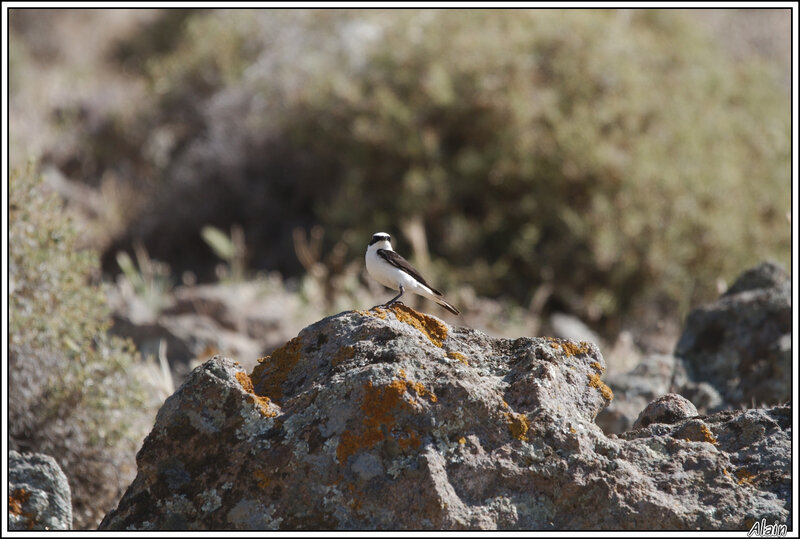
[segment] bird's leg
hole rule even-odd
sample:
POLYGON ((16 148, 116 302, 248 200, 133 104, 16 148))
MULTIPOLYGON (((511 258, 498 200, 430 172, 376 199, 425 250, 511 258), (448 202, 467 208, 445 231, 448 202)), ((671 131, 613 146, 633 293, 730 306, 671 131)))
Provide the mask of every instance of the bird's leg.
POLYGON ((395 303, 404 293, 404 288, 401 284, 400 289, 400 293, 382 306, 387 307, 395 303))

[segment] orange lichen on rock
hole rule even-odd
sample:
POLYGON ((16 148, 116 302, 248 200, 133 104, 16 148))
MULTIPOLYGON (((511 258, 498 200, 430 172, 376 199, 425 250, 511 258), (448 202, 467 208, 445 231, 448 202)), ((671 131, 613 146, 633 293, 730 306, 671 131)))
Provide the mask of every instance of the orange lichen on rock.
POLYGON ((448 331, 446 325, 435 318, 419 312, 401 303, 396 303, 386 308, 376 307, 367 311, 355 311, 364 316, 372 316, 385 320, 387 316, 388 312, 392 312, 399 321, 406 323, 416 328, 437 346, 442 348, 442 342, 446 339, 448 331))
POLYGON ((35 516, 31 513, 23 510, 23 506, 27 503, 31 496, 30 492, 23 488, 16 488, 9 496, 9 513, 15 516, 22 516, 25 520, 25 525, 28 530, 30 530, 34 528, 36 524, 35 516))
POLYGON ((379 430, 370 429, 356 433, 349 431, 344 432, 341 436, 337 449, 337 458, 340 463, 344 463, 349 456, 354 454, 359 450, 363 448, 368 448, 373 446, 384 439, 383 433, 379 430))
POLYGON ((750 473, 746 468, 742 468, 736 471, 736 476, 738 480, 737 483, 740 485, 748 485, 752 484, 755 474, 750 473))
POLYGON ((503 412, 509 429, 513 437, 519 440, 526 441, 528 440, 527 433, 529 429, 530 425, 529 421, 526 415, 513 412, 503 412))
POLYGON ((401 432, 396 430, 392 431, 392 435, 397 442, 400 448, 406 450, 411 448, 418 449, 421 445, 421 440, 416 432, 408 428, 404 428, 401 432))
MULTIPOLYGON (((404 370, 400 368, 399 375, 401 379, 406 380, 406 387, 414 389, 414 390, 419 397, 428 396, 431 402, 437 402, 438 399, 435 394, 434 394, 425 388, 422 383, 418 382, 414 382, 408 381, 406 379, 406 374, 404 370)), ((412 399, 412 403, 416 403, 416 401, 412 399)))
POLYGON ((390 433, 401 448, 406 449, 410 447, 417 448, 422 444, 417 433, 407 428, 396 429, 396 410, 412 411, 417 400, 411 397, 406 400, 406 394, 412 389, 418 397, 427 396, 432 403, 437 401, 437 397, 420 383, 407 381, 405 372, 401 369, 399 373, 400 377, 383 386, 376 386, 370 381, 364 385, 364 398, 360 407, 364 415, 360 427, 354 431, 346 431, 341 435, 337 450, 337 457, 340 463, 344 463, 349 456, 362 449, 372 447, 387 438, 386 433, 390 433))
POLYGON ((713 444, 718 446, 718 442, 711 431, 706 425, 701 425, 701 432, 705 441, 713 444))
POLYGON ((9 496, 9 511, 12 515, 19 516, 23 516, 23 507, 28 501, 30 499, 31 493, 23 488, 16 488, 9 496))
POLYGON ((462 354, 458 352, 450 351, 452 352, 448 352, 447 357, 458 360, 464 364, 468 366, 469 366, 469 364, 467 358, 462 354))
POLYGON ((350 345, 345 345, 347 346, 342 347, 332 359, 331 364, 335 367, 348 360, 354 357, 355 351, 354 347, 350 345))
POLYGON ((613 400, 613 393, 611 389, 604 383, 600 379, 599 375, 595 374, 591 374, 589 377, 589 386, 598 389, 606 401, 610 401, 609 402, 613 400))
POLYGON ((268 487, 270 483, 270 479, 269 474, 261 470, 256 469, 253 474, 256 479, 259 488, 264 489, 268 487))
POLYGON ((365 414, 364 421, 364 425, 370 427, 377 427, 394 423, 394 419, 391 413, 394 408, 405 404, 403 397, 406 394, 407 384, 406 380, 394 380, 385 386, 376 388, 371 381, 367 382, 364 387, 365 391, 364 401, 362 402, 361 409, 365 414))
POLYGON ((253 402, 257 404, 262 414, 266 417, 275 417, 278 413, 275 411, 270 409, 269 405, 271 401, 267 396, 261 396, 256 394, 254 388, 251 378, 244 372, 237 372, 236 377, 243 389, 249 394, 248 397, 249 402, 253 402))
POLYGON ((249 393, 254 393, 254 389, 252 381, 248 375, 244 372, 237 372, 235 376, 245 391, 249 393))
POLYGON ((598 362, 593 362, 589 364, 592 368, 596 370, 598 374, 602 374, 604 372, 605 368, 598 362))
POLYGON ((416 311, 402 304, 396 303, 389 308, 395 315, 399 321, 406 323, 416 328, 428 338, 432 343, 441 348, 443 342, 447 337, 448 331, 446 325, 435 318, 416 311))
POLYGON ((371 309, 366 311, 355 311, 364 316, 372 316, 384 320, 386 319, 386 310, 380 307, 375 307, 371 309))
POLYGON ((269 356, 259 359, 259 363, 254 369, 251 375, 256 394, 268 397, 274 401, 282 399, 282 385, 288 377, 291 371, 300 359, 300 353, 303 343, 302 338, 298 336, 290 340, 283 346, 276 350, 269 356))
POLYGON ((340 463, 344 463, 348 457, 362 448, 370 448, 385 438, 382 426, 384 426, 389 430, 394 426, 395 420, 391 413, 395 407, 403 405, 404 401, 402 397, 405 392, 405 382, 401 380, 395 380, 386 386, 375 388, 371 382, 367 382, 364 386, 364 399, 361 405, 361 409, 364 414, 362 428, 356 432, 346 431, 341 435, 337 450, 337 457, 340 463))
POLYGON ((587 354, 590 350, 590 344, 583 341, 576 343, 574 341, 557 339, 550 337, 552 338, 548 338, 551 347, 555 349, 560 349, 569 357, 573 357, 582 354, 587 354))
POLYGON ((690 421, 682 427, 675 434, 675 436, 691 442, 707 442, 718 446, 718 442, 707 425, 699 421, 690 421))
POLYGON ((363 492, 353 483, 349 482, 344 485, 346 489, 350 496, 349 505, 353 511, 358 511, 361 509, 363 501, 363 492))

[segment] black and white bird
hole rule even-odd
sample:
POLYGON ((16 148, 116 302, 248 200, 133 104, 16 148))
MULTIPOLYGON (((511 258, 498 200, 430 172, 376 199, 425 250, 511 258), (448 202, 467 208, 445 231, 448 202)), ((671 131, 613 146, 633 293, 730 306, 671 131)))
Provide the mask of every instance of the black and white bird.
POLYGON ((399 300, 407 290, 429 299, 435 302, 454 314, 458 315, 460 311, 443 299, 442 293, 430 286, 415 268, 392 248, 390 234, 380 232, 373 235, 365 255, 367 271, 378 283, 401 292, 383 306, 388 306, 399 300))

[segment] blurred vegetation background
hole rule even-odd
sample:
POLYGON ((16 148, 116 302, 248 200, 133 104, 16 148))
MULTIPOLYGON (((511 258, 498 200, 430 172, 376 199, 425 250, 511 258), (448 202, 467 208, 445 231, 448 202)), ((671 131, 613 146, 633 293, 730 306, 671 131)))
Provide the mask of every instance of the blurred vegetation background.
POLYGON ((45 453, 55 457, 70 480, 76 526, 81 527, 98 522, 104 516, 108 503, 121 495, 135 473, 133 456, 152 425, 156 409, 168 394, 160 384, 160 374, 153 364, 142 362, 131 341, 108 334, 110 310, 106 303, 104 286, 96 281, 100 264, 93 251, 76 249, 76 240, 80 233, 71 219, 63 213, 59 196, 46 189, 31 169, 12 173, 9 206, 9 412, 8 431, 12 450, 45 453))
MULTIPOLYGON (((11 196, 20 200, 11 218, 12 370, 20 350, 62 350, 67 336, 84 355, 104 329, 94 325, 109 315, 99 305, 73 308, 66 298, 82 298, 78 283, 97 287, 121 274, 156 311, 172 286, 279 276, 287 291, 303 298, 314 319, 346 308, 365 308, 392 297, 364 275, 363 254, 372 232, 389 231, 397 245, 466 314, 460 321, 497 334, 536 333, 551 313, 573 314, 610 341, 624 329, 646 336, 679 325, 691 306, 711 299, 742 271, 768 258, 790 266, 790 10, 47 10, 15 9, 10 13, 9 60, 10 130, 11 196), (20 286, 44 267, 63 268, 65 279, 48 284, 54 297, 64 297, 63 311, 35 298, 39 285, 20 286), (83 248, 98 254, 102 265, 76 265, 67 258, 83 248), (66 243, 51 243, 67 217, 77 230, 66 243), (48 201, 35 211, 19 212, 49 192, 58 193, 65 204, 48 201), (22 228, 39 240, 22 239, 22 228)), ((128 370, 134 354, 102 340, 91 346, 91 356, 113 358, 113 369, 128 370)), ((68 352, 62 360, 86 366, 94 361, 68 352)), ((131 405, 127 401, 102 405, 110 411, 131 405)), ((52 394, 49 402, 65 404, 67 397, 52 394)), ((75 518, 87 526, 96 514, 75 518)))

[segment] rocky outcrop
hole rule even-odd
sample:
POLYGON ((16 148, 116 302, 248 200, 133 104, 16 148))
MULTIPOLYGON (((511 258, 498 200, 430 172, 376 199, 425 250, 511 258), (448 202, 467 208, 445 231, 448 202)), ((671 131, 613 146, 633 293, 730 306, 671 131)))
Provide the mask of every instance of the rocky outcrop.
POLYGON ((68 530, 72 528, 72 512, 70 488, 66 476, 52 457, 38 453, 19 453, 11 449, 8 456, 9 518, 8 525, 10 530, 68 530))
POLYGON ((687 318, 685 329, 676 346, 675 355, 683 360, 688 376, 685 384, 707 382, 719 392, 723 400, 721 407, 734 407, 775 404, 788 401, 791 397, 792 382, 791 333, 792 316, 791 301, 791 283, 785 272, 776 264, 764 263, 743 273, 716 302, 694 309, 687 318))
POLYGON ((672 355, 647 355, 636 367, 627 372, 609 376, 607 382, 618 398, 598 415, 597 422, 606 433, 621 433, 631 429, 639 413, 647 403, 670 392, 679 394, 687 399, 703 414, 729 409, 785 403, 791 398, 791 293, 789 278, 778 265, 764 263, 743 273, 716 302, 693 309, 687 318, 683 332, 672 355))
MULTIPOLYGON (((761 517, 748 518, 743 529, 749 529, 764 517, 770 524, 775 521, 788 525, 792 485, 791 446, 792 411, 788 405, 765 409, 727 411, 668 424, 653 422, 645 428, 624 433, 620 438, 626 441, 646 440, 649 448, 670 458, 651 470, 650 479, 668 494, 676 496, 696 496, 698 492, 686 488, 682 481, 675 481, 673 473, 680 468, 703 472, 695 480, 720 485, 735 484, 747 493, 740 503, 750 504, 746 511, 752 516, 761 513, 761 517), (690 442, 676 451, 668 448, 677 441, 690 442), (725 455, 724 466, 718 468, 718 455, 725 455), (703 442, 697 452, 691 442, 703 442)), ((727 495, 724 488, 701 491, 702 503, 708 503, 718 496, 738 497, 738 489, 732 489, 727 495)), ((730 508, 726 502, 714 508, 707 507, 709 521, 723 519, 730 508)))
POLYGON ((218 356, 194 370, 178 391, 166 401, 137 456, 138 474, 115 510, 105 517, 100 529, 240 529, 571 529, 749 529, 759 519, 786 521, 789 513, 790 464, 790 416, 787 407, 682 419, 673 424, 654 423, 619 438, 605 435, 593 420, 613 396, 601 379, 605 365, 599 350, 591 343, 548 338, 493 339, 478 331, 451 326, 397 303, 393 308, 341 313, 313 324, 261 362, 250 375, 234 361, 218 356))

